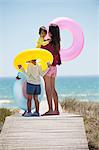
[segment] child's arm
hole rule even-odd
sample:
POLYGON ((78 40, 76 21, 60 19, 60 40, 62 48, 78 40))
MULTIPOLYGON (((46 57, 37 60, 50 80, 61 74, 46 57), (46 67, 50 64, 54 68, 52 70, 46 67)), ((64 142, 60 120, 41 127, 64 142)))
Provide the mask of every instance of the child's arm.
POLYGON ((28 65, 27 70, 26 72, 25 69, 20 65, 18 65, 18 67, 25 75, 30 76, 30 65, 28 65))
POLYGON ((40 44, 43 46, 45 46, 50 43, 49 42, 47 39, 46 41, 44 41, 40 44))
POLYGON ((48 70, 47 68, 44 72, 41 67, 40 65, 39 67, 39 72, 40 76, 44 76, 47 72, 48 70))
POLYGON ((49 40, 43 41, 45 40, 41 37, 40 37, 37 42, 36 47, 37 48, 41 48, 41 45, 44 46, 48 44, 49 42, 49 40))
POLYGON ((39 72, 41 76, 43 76, 48 72, 49 68, 51 65, 50 66, 49 61, 47 64, 48 68, 47 69, 43 71, 40 65, 39 66, 39 72))
POLYGON ((36 47, 36 48, 40 48, 41 46, 42 41, 43 43, 43 38, 40 37, 37 42, 36 47))

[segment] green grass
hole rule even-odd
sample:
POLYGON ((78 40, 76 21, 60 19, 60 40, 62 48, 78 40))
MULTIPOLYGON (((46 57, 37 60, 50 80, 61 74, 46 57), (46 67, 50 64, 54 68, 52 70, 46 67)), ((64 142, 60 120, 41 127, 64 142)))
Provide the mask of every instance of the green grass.
POLYGON ((6 117, 12 115, 12 111, 8 109, 5 108, 1 108, 0 111, 0 123, 4 123, 6 117))
POLYGON ((62 103, 61 101, 61 105, 64 111, 69 112, 75 113, 77 114, 81 114, 79 115, 83 116, 85 127, 87 137, 88 141, 89 149, 92 150, 99 150, 99 103, 97 102, 98 103, 94 102, 87 102, 79 101, 75 99, 65 99, 62 103))
POLYGON ((0 132, 1 130, 3 125, 6 117, 12 115, 14 112, 9 109, 5 108, 0 108, 0 132))

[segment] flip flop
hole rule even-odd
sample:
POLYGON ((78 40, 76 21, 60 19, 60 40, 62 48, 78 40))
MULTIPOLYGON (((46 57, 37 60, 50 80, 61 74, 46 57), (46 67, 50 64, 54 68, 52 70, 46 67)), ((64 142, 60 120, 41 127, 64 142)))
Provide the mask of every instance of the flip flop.
POLYGON ((41 115, 41 116, 45 116, 54 115, 59 115, 59 111, 55 112, 57 111, 47 111, 47 112, 41 115))

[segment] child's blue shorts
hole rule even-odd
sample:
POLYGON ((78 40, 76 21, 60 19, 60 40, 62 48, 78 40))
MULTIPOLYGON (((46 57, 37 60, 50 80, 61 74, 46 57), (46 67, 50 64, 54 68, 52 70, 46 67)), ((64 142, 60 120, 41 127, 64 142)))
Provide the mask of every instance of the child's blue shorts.
POLYGON ((40 84, 38 85, 27 83, 27 94, 31 95, 29 94, 34 95, 40 95, 41 93, 41 85, 40 84))

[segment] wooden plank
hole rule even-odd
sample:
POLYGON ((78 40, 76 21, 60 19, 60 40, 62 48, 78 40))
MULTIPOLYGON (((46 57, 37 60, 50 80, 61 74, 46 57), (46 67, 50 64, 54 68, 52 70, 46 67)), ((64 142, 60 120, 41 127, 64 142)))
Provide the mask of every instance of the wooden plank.
POLYGON ((58 116, 30 117, 31 118, 23 117, 19 116, 21 115, 7 117, 5 122, 1 133, 0 144, 0 150, 46 150, 88 150, 88 145, 85 132, 83 121, 83 119, 81 116, 70 114, 63 114, 58 116))

